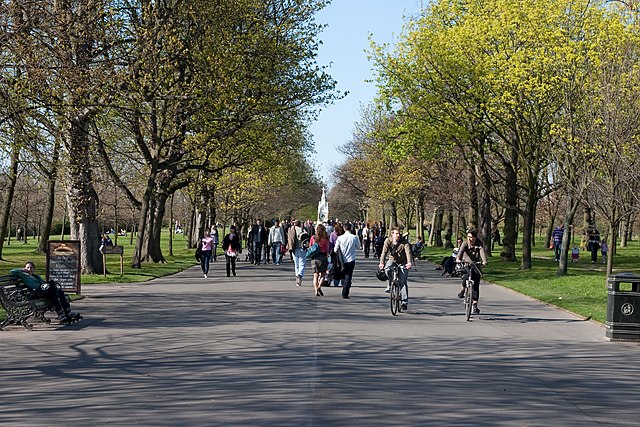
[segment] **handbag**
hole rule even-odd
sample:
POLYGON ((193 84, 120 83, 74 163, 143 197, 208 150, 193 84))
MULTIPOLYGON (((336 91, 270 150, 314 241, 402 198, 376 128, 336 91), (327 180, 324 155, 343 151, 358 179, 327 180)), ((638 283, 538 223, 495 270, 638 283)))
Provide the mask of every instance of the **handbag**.
POLYGON ((315 243, 309 247, 306 252, 306 258, 308 259, 312 259, 316 257, 320 252, 319 244, 315 243))
POLYGON ((197 247, 195 253, 195 257, 196 261, 200 262, 202 257, 202 246, 201 241, 198 241, 197 247))

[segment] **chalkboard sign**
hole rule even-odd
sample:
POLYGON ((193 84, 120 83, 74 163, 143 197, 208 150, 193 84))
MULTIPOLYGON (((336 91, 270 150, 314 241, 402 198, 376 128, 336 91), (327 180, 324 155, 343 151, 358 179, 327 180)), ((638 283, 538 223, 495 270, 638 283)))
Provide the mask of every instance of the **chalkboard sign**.
POLYGON ((63 291, 70 292, 80 293, 81 289, 80 276, 81 278, 80 241, 49 241, 47 256, 47 268, 46 275, 47 281, 53 280, 59 283, 63 291))

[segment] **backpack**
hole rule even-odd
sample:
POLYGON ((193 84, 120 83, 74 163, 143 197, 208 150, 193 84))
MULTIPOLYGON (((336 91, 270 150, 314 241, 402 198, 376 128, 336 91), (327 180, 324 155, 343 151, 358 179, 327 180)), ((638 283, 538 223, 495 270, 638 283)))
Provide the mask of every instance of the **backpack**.
POLYGON ((298 239, 300 242, 301 247, 305 250, 309 248, 310 241, 310 237, 309 233, 305 230, 303 228, 303 230, 298 237, 298 239))

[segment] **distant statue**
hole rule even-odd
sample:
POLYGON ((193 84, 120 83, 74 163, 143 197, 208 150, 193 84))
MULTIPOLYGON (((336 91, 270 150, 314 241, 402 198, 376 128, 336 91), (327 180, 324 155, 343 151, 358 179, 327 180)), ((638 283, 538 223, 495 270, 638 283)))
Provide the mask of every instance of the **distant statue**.
POLYGON ((318 204, 318 216, 317 221, 318 223, 322 223, 328 221, 329 215, 329 209, 328 204, 326 200, 325 190, 323 186, 322 196, 320 201, 318 204))

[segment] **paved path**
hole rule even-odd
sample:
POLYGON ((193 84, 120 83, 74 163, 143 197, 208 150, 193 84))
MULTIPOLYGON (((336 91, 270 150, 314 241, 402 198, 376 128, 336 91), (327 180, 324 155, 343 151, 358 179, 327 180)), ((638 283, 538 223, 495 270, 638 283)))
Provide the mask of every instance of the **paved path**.
POLYGON ((481 289, 481 314, 465 323, 462 304, 456 297, 459 279, 443 279, 430 263, 422 262, 410 277, 410 312, 391 317, 382 283, 376 280, 374 260, 357 261, 352 299, 343 301, 338 288, 325 289, 325 297, 314 297, 308 278, 300 289, 294 286, 292 263, 256 267, 239 262, 238 278, 225 279, 221 262, 214 263, 209 279, 203 279, 198 268, 140 285, 84 285, 85 299, 73 305, 86 316, 82 323, 68 327, 42 326, 32 333, 16 327, 0 333, 2 351, 0 425, 5 426, 131 426, 430 426, 455 425, 556 426, 637 425, 640 412, 640 352, 637 344, 607 342, 600 326, 496 286, 484 284, 481 289))

